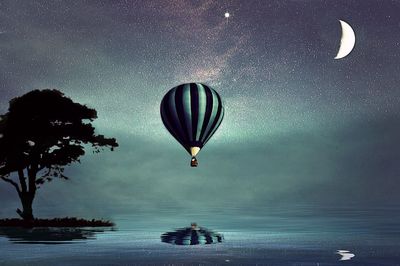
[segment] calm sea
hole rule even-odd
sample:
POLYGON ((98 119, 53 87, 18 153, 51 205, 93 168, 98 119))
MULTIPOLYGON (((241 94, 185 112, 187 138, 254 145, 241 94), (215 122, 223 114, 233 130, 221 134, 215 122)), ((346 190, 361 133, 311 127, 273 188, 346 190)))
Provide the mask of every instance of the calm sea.
POLYGON ((0 265, 162 265, 380 265, 400 265, 400 205, 369 207, 350 206, 342 207, 321 207, 301 205, 286 207, 218 208, 179 210, 165 206, 160 210, 151 210, 141 211, 134 214, 117 216, 112 219, 117 224, 113 229, 91 228, 69 229, 70 228, 53 229, 49 228, 21 229, 0 228, 0 265), (176 246, 160 242, 160 234, 177 228, 189 226, 191 222, 197 222, 199 225, 223 234, 226 240, 219 244, 196 246, 176 246), (338 254, 338 250, 349 251, 338 254))

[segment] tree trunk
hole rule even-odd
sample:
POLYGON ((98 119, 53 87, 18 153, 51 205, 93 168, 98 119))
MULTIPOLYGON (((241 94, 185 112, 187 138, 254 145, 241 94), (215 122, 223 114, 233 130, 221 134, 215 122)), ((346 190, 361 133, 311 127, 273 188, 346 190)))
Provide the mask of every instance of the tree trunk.
POLYGON ((34 197, 34 194, 30 192, 21 192, 19 194, 22 205, 22 211, 19 209, 17 209, 17 212, 24 220, 29 222, 30 221, 34 220, 33 212, 32 209, 32 205, 34 197))

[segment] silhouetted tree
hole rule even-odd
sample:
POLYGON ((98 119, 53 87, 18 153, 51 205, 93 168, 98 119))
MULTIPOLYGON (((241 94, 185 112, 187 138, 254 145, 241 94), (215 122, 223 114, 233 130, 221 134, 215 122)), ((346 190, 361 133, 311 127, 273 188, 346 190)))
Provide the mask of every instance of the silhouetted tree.
POLYGON ((0 179, 11 184, 17 191, 22 204, 22 211, 17 208, 17 212, 25 221, 33 220, 32 205, 36 191, 39 186, 56 178, 69 179, 64 174, 64 166, 79 161, 80 156, 85 155, 84 145, 89 144, 94 148, 94 152, 98 152, 106 146, 112 150, 119 145, 114 138, 107 138, 102 135, 96 135, 95 130, 91 123, 97 116, 97 111, 75 102, 57 90, 35 90, 11 100, 8 112, 0 117, 0 179))

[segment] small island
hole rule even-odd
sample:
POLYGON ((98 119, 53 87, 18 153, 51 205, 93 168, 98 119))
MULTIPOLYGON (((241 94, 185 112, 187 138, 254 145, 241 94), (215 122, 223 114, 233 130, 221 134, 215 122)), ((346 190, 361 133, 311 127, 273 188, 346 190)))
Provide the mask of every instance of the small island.
POLYGON ((84 155, 87 147, 91 146, 94 153, 98 153, 106 148, 113 150, 118 146, 116 139, 97 134, 91 122, 98 117, 96 110, 75 102, 59 91, 46 89, 44 90, 34 90, 24 95, 12 99, 7 113, 0 116, 0 180, 14 187, 22 206, 15 211, 21 218, 0 219, 0 227, 23 227, 27 228, 40 227, 108 227, 113 226, 113 222, 102 220, 77 218, 71 217, 47 219, 34 218, 32 206, 39 189, 54 179, 70 180, 64 172, 64 168, 73 163, 80 162, 80 157, 84 155))
POLYGON ((66 217, 64 218, 42 219, 35 219, 27 221, 22 219, 15 218, 5 219, 0 219, 0 227, 25 227, 29 228, 36 227, 110 227, 116 225, 112 222, 107 220, 98 220, 94 219, 88 220, 80 218, 70 217, 66 217))

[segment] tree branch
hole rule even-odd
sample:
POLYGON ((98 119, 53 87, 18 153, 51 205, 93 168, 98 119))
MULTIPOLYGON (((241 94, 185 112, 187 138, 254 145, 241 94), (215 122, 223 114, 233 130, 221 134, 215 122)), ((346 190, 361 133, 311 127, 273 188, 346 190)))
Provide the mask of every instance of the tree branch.
POLYGON ((44 165, 39 165, 38 170, 38 172, 42 170, 48 166, 44 165))
POLYGON ((12 180, 3 176, 0 176, 0 179, 4 180, 4 181, 9 183, 13 185, 16 189, 19 194, 20 192, 20 190, 18 184, 12 180))
POLYGON ((18 169, 18 173, 19 179, 21 186, 22 193, 23 192, 27 192, 27 187, 24 174, 23 169, 18 169))

